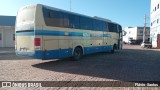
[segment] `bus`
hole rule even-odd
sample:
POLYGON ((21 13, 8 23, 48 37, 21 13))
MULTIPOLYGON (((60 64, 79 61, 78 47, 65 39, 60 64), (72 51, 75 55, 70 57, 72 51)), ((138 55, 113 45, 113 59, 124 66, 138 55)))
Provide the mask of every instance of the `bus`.
POLYGON ((21 56, 25 56, 43 60, 55 59, 66 58, 72 57, 73 60, 78 60, 84 55, 96 53, 101 52, 109 52, 114 53, 115 49, 120 49, 122 46, 122 28, 119 24, 103 19, 88 16, 56 8, 40 4, 36 4, 32 5, 28 5, 21 8, 18 11, 16 19, 15 42, 15 47, 16 55, 21 56))

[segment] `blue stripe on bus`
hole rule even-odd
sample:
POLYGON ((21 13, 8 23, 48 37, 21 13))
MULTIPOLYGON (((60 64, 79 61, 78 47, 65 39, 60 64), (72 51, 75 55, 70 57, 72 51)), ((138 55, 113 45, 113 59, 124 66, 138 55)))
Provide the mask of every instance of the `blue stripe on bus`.
MULTIPOLYGON (((54 50, 40 51, 30 52, 16 51, 16 54, 19 56, 25 56, 34 58, 39 59, 45 60, 52 59, 62 58, 71 57, 72 55, 73 49, 69 48, 70 49, 64 49, 54 50)), ((110 46, 101 46, 89 47, 85 47, 84 50, 84 55, 89 54, 91 54, 101 52, 106 52, 111 50, 112 48, 111 44, 110 46)))
POLYGON ((16 51, 16 55, 19 56, 29 57, 39 59, 44 59, 44 52, 42 51, 28 52, 20 51, 16 51))
POLYGON ((101 46, 89 47, 85 47, 84 50, 84 54, 91 54, 101 52, 106 52, 112 50, 112 46, 110 45, 108 46, 101 46))
POLYGON ((14 34, 17 36, 34 36, 34 32, 21 32, 19 33, 14 34))
POLYGON ((87 37, 98 37, 96 38, 100 37, 98 38, 102 37, 106 37, 111 38, 113 37, 109 34, 94 34, 96 33, 92 34, 94 33, 80 32, 68 32, 68 35, 65 35, 65 32, 63 31, 56 31, 42 30, 35 30, 35 35, 34 32, 26 32, 16 33, 17 36, 26 36, 39 35, 52 36, 72 36, 87 37))
POLYGON ((109 34, 104 34, 104 37, 108 37, 111 38, 113 37, 109 34))
POLYGON ((69 32, 69 35, 67 36, 84 36, 83 33, 84 32, 69 32))
POLYGON ((64 32, 60 31, 55 31, 43 30, 35 30, 35 35, 40 35, 53 36, 64 36, 64 32))

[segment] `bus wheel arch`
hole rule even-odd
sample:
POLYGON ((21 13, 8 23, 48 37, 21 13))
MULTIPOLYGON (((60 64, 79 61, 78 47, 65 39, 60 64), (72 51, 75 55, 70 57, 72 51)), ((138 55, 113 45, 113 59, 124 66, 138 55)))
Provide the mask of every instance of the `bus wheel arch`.
POLYGON ((82 46, 76 46, 73 51, 72 58, 72 60, 76 61, 80 59, 81 59, 81 58, 83 54, 83 50, 82 46))

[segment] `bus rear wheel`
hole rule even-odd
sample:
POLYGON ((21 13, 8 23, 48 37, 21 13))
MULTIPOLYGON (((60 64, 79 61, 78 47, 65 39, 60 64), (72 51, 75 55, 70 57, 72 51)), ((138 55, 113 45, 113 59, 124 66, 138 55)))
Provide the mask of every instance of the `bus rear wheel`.
POLYGON ((72 60, 76 61, 81 59, 82 55, 82 49, 78 47, 76 47, 73 53, 72 60))

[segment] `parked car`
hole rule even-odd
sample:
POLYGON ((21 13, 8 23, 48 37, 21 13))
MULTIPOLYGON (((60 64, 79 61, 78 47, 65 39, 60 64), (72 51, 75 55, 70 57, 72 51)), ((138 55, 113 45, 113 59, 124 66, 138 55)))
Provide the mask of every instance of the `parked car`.
POLYGON ((136 44, 136 41, 134 40, 129 40, 129 42, 127 43, 132 44, 136 44))
POLYGON ((152 46, 151 42, 147 41, 141 43, 141 48, 152 48, 152 46))

